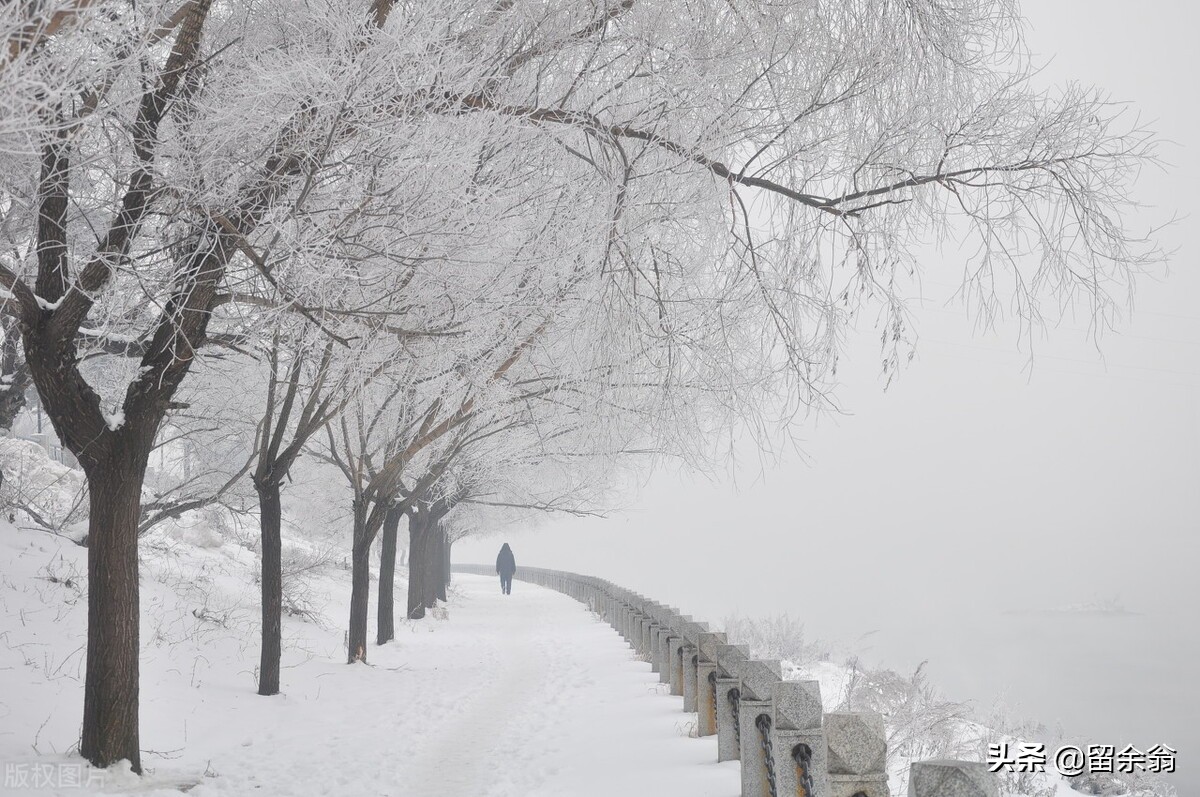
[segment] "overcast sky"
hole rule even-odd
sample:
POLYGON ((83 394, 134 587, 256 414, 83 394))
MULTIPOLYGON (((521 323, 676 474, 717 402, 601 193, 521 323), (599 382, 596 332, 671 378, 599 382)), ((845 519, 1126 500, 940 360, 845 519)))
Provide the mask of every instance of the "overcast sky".
MULTIPOLYGON (((844 359, 838 396, 848 413, 803 426, 803 454, 764 469, 749 450, 736 473, 716 482, 658 471, 629 509, 604 520, 557 520, 529 533, 506 533, 519 562, 599 574, 708 619, 787 611, 802 618, 810 633, 901 668, 930 657, 933 673, 952 696, 986 700, 1003 691, 1028 716, 1120 744, 1172 744, 1195 779, 1200 733, 1190 727, 1200 710, 1195 662, 1200 653, 1198 560, 1200 521, 1200 282, 1196 261, 1199 116, 1195 91, 1197 13, 1192 3, 1154 0, 1136 3, 1025 3, 1032 49, 1048 59, 1047 80, 1091 82, 1135 103, 1145 120, 1171 142, 1161 152, 1171 169, 1144 173, 1136 194, 1150 208, 1147 219, 1187 216, 1162 236, 1166 248, 1176 249, 1168 275, 1139 282, 1135 309, 1096 349, 1082 317, 1045 331, 1036 341, 1033 364, 1013 325, 982 334, 953 300, 958 263, 930 263, 924 275, 924 300, 913 305, 921 340, 917 358, 885 393, 878 377, 877 334, 867 325, 844 359), (1098 624, 998 630, 1003 610, 1044 607, 1113 596, 1151 620, 1135 625, 1098 624), (997 646, 1015 654, 998 662, 997 646)), ((459 544, 458 562, 494 558, 499 539, 459 544)))

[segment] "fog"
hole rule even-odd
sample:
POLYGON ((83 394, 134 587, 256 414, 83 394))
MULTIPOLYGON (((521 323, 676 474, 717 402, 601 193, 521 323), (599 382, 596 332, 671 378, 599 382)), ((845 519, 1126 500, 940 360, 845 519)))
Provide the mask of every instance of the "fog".
MULTIPOLYGON (((713 481, 661 466, 624 510, 603 519, 551 519, 534 531, 503 530, 520 564, 556 567, 603 576, 706 619, 787 612, 803 620, 809 635, 868 660, 904 670, 929 659, 931 678, 945 695, 986 706, 1001 695, 1022 715, 1091 741, 1145 748, 1160 742, 1178 749, 1180 793, 1200 791, 1197 662, 1200 656, 1198 564, 1200 497, 1200 280, 1196 272, 1197 108, 1191 81, 1199 72, 1195 51, 1196 13, 1188 3, 1026 5, 1032 50, 1055 58, 1046 71, 1047 83, 1079 78, 1135 103, 1145 120, 1172 144, 1162 151, 1168 170, 1143 174, 1137 196, 1152 207, 1145 219, 1187 216, 1161 235, 1173 255, 1170 272, 1139 280, 1134 310, 1096 343, 1084 313, 1035 333, 1032 348, 1013 323, 982 332, 953 297, 960 265, 951 254, 924 269, 922 299, 912 305, 920 338, 917 357, 886 391, 878 376, 877 332, 866 322, 848 346, 837 396, 846 413, 810 419, 797 429, 801 450, 765 463, 748 443, 739 446, 737 464, 713 481), (1135 615, 1100 617, 1005 613, 1115 598, 1135 615)), ((456 561, 489 561, 499 546, 499 537, 455 545, 456 561)))

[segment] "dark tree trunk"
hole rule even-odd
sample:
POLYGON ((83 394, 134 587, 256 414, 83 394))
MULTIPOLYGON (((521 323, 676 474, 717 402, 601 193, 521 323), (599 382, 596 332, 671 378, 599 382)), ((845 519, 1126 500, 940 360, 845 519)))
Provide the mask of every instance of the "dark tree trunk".
POLYGON ((69 261, 67 212, 71 204, 70 141, 66 124, 46 138, 42 151, 42 171, 38 188, 37 275, 33 287, 12 274, 5 284, 16 300, 27 366, 60 441, 78 459, 87 476, 90 507, 88 543, 88 639, 80 753, 98 768, 126 759, 141 773, 138 731, 139 607, 137 543, 141 490, 153 441, 174 395, 195 361, 195 351, 206 342, 207 329, 227 263, 240 248, 238 239, 252 231, 288 182, 277 155, 269 161, 259 189, 246 192, 232 210, 234 234, 210 220, 193 237, 194 246, 176 260, 172 291, 147 336, 139 374, 126 389, 119 416, 110 415, 79 369, 78 333, 118 265, 126 261, 157 193, 155 161, 160 121, 174 101, 181 80, 197 56, 212 0, 197 0, 183 20, 162 72, 147 83, 130 130, 136 158, 117 212, 94 250, 73 276, 69 261))
POLYGON ((407 617, 411 619, 421 619, 425 617, 424 584, 426 573, 426 552, 429 534, 428 523, 428 512, 420 511, 409 516, 409 528, 410 540, 408 558, 409 581, 408 586, 407 617))
POLYGON ((368 522, 368 508, 361 500, 356 500, 354 506, 354 526, 352 556, 352 585, 350 623, 347 640, 348 654, 348 662, 366 661, 368 616, 369 612, 369 579, 370 549, 374 534, 370 533, 368 522))
POLYGON ((0 375, 4 378, 0 386, 0 428, 10 430, 17 417, 26 404, 26 391, 32 383, 32 377, 21 350, 20 341, 20 333, 15 322, 7 318, 2 321, 4 339, 0 347, 0 375))
POLYGON ((440 557, 438 551, 441 532, 439 519, 435 516, 429 519, 425 534, 425 542, 421 564, 420 596, 425 609, 432 609, 436 604, 437 592, 441 574, 440 557))
POLYGON ((280 686, 282 591, 281 510, 280 484, 272 477, 261 480, 255 479, 255 487, 259 497, 261 541, 261 608, 262 617, 261 651, 258 694, 266 696, 278 694, 280 686))
POLYGON ((448 545, 447 534, 444 528, 439 524, 436 539, 436 556, 432 564, 435 568, 434 577, 435 589, 434 594, 437 599, 445 602, 447 598, 448 545))
POLYGON ((116 444, 104 464, 87 468, 90 508, 88 542, 88 621, 84 709, 80 751, 82 756, 98 767, 106 767, 122 759, 128 759, 134 772, 141 773, 138 722, 139 700, 139 596, 137 538, 141 491, 148 454, 116 444))
POLYGON ((442 597, 445 601, 445 591, 451 581, 451 549, 452 543, 447 534, 443 534, 442 564, 443 568, 442 577, 442 589, 443 593, 442 597))
MULTIPOLYGON (((141 492, 150 451, 168 403, 163 394, 151 395, 140 380, 129 387, 124 405, 126 417, 119 419, 104 415, 100 400, 75 367, 77 357, 73 340, 54 338, 52 320, 44 313, 36 327, 24 328, 25 360, 37 385, 43 407, 61 441, 77 457, 86 475, 89 494, 88 559, 88 625, 83 719, 79 753, 96 767, 104 768, 125 758, 135 772, 141 773, 138 726, 139 692, 139 621, 138 534, 141 492)), ((155 385, 172 393, 178 382, 166 378, 155 385)))
POLYGON ((382 546, 379 577, 379 587, 377 621, 377 644, 382 645, 394 638, 394 576, 396 561, 398 527, 400 518, 403 513, 397 506, 389 509, 385 517, 382 532, 382 546))

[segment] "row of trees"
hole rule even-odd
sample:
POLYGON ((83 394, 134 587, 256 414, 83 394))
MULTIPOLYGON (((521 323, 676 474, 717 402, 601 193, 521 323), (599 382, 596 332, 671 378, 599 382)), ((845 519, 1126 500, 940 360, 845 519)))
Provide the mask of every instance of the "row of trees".
POLYGON ((311 4, 280 0, 43 0, 0 8, 0 271, 5 329, 3 410, 30 381, 64 446, 76 456, 89 484, 89 612, 82 754, 99 767, 127 758, 138 772, 138 535, 152 520, 181 515, 249 480, 257 497, 262 539, 262 695, 279 691, 282 531, 288 475, 302 455, 345 477, 352 506, 352 594, 347 659, 367 658, 371 548, 383 536, 376 642, 394 633, 391 587, 400 522, 407 517, 410 557, 408 616, 419 617, 443 589, 451 528, 471 529, 479 513, 515 507, 581 512, 599 508, 625 468, 650 455, 711 462, 735 428, 772 441, 801 412, 828 405, 842 331, 861 312, 879 313, 885 373, 910 354, 903 296, 926 240, 966 235, 979 243, 963 285, 987 312, 1004 296, 1024 319, 1083 300, 1102 322, 1130 277, 1158 254, 1122 224, 1130 179, 1152 156, 1152 139, 1098 93, 1076 87, 1040 92, 1020 48, 1019 20, 1006 0, 825 1, 821 0, 466 0, 311 4), (228 454, 201 488, 145 494, 150 452, 184 435, 228 454))

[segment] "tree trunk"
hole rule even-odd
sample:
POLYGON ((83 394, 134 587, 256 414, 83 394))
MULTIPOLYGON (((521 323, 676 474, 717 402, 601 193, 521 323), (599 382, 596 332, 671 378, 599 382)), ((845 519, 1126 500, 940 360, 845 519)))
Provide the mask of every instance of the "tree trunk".
POLYGON ((384 519, 381 558, 379 576, 379 587, 377 621, 377 644, 382 645, 394 638, 394 576, 396 560, 398 525, 402 513, 399 508, 390 508, 384 519))
POLYGON ((354 506, 354 525, 352 559, 352 583, 350 624, 347 640, 348 662, 366 661, 368 616, 369 612, 369 576, 370 550, 372 538, 368 528, 368 507, 356 499, 354 506))
POLYGON ((4 338, 0 348, 0 374, 3 378, 0 382, 0 429, 11 430, 14 422, 26 404, 26 391, 32 383, 32 376, 20 348, 20 334, 15 321, 5 318, 0 324, 4 338))
POLYGON ((439 524, 436 540, 436 549, 437 555, 434 562, 435 572, 434 579, 436 587, 435 592, 435 597, 443 602, 447 601, 448 546, 447 533, 443 527, 439 524))
POLYGON ((280 684, 282 589, 281 532, 281 505, 280 484, 272 476, 262 480, 255 479, 255 487, 259 497, 261 542, 261 610, 262 616, 261 651, 258 694, 266 696, 279 694, 280 684))
POLYGON ((448 586, 452 580, 451 563, 451 553, 452 543, 447 534, 444 539, 443 566, 443 581, 445 586, 448 586))
POLYGON ((427 511, 410 514, 409 523, 410 540, 408 558, 409 581, 408 588, 407 615, 408 619, 422 619, 425 615, 425 608, 423 583, 425 574, 425 562, 428 537, 427 511))
POLYGON ((441 573, 440 558, 438 553, 441 531, 439 519, 431 518, 428 524, 425 535, 425 545, 420 567, 421 573, 420 594, 423 605, 427 609, 431 609, 436 605, 437 591, 441 573))
POLYGON ((138 721, 139 709, 139 594, 137 545, 140 498, 147 459, 146 452, 127 451, 125 446, 115 446, 104 464, 86 469, 90 507, 88 541, 88 623, 84 707, 80 754, 92 764, 103 768, 126 758, 134 772, 141 773, 138 721))

